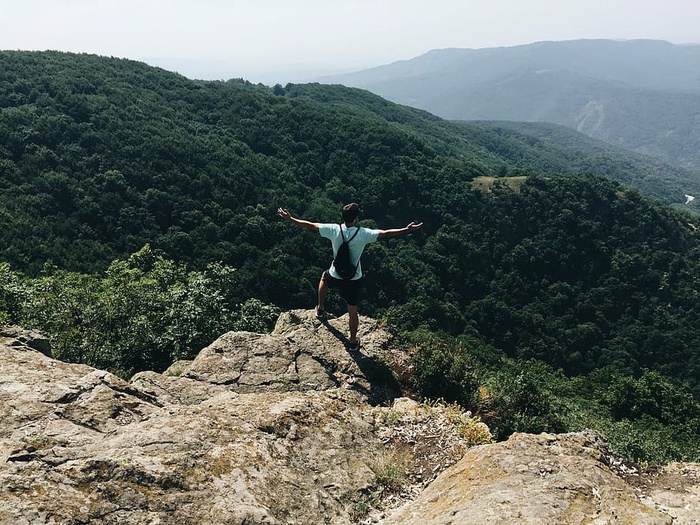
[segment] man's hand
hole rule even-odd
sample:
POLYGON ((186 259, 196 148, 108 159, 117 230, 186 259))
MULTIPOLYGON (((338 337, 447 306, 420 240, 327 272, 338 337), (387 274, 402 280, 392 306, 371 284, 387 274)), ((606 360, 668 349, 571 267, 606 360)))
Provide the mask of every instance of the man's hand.
POLYGON ((410 233, 416 230, 421 228, 423 225, 422 221, 421 223, 411 222, 405 228, 407 233, 410 233))
POLYGON ((320 224, 296 218, 292 216, 290 212, 286 209, 278 206, 277 214, 283 219, 305 229, 307 229, 315 231, 319 231, 320 224))
POLYGON ((277 214, 283 219, 292 222, 292 217, 289 211, 288 210, 281 207, 278 207, 277 214))

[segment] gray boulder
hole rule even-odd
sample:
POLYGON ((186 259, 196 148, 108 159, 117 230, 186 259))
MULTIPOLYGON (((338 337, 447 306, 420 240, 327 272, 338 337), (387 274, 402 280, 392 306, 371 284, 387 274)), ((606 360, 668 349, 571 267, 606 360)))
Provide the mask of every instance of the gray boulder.
POLYGON ((414 501, 397 511, 383 523, 387 525, 418 525, 553 524, 590 524, 671 525, 678 522, 670 515, 645 503, 631 486, 609 466, 611 456, 605 443, 598 434, 589 432, 556 435, 544 434, 539 435, 515 434, 506 442, 470 448, 457 464, 442 474, 414 501))

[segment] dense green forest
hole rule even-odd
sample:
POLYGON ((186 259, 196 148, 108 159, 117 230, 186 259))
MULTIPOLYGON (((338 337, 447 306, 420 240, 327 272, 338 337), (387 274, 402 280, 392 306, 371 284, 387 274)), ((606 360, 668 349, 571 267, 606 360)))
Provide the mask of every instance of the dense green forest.
MULTIPOLYGON (((673 192, 661 183, 663 166, 605 158, 606 170, 594 159, 586 163, 584 148, 562 159, 562 147, 496 125, 451 123, 355 89, 321 85, 256 86, 244 81, 200 82, 133 61, 60 53, 1 52, 0 61, 0 322, 32 325, 49 333, 59 357, 109 369, 125 376, 147 368, 162 370, 175 359, 190 357, 226 329, 267 329, 280 309, 313 307, 319 272, 331 262, 326 241, 280 221, 275 212, 279 205, 308 220, 337 221, 342 203, 359 201, 364 225, 393 228, 418 219, 426 226, 413 236, 369 245, 362 262, 367 275, 361 310, 394 328, 416 352, 418 389, 426 395, 478 406, 502 438, 515 430, 562 430, 584 425, 603 427, 632 458, 663 460, 699 456, 700 337, 698 303, 698 243, 696 214, 669 207, 673 192), (655 200, 632 188, 647 188, 655 200)), ((328 307, 341 314, 344 306, 334 297, 328 307)))

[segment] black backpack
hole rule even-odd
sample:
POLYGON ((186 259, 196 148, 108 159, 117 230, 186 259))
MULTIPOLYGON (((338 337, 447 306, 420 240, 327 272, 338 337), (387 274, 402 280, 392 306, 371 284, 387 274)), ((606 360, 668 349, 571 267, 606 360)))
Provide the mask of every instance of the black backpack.
POLYGON ((359 232, 359 226, 350 239, 346 240, 343 234, 341 225, 340 231, 343 242, 339 248, 333 263, 336 271, 341 278, 345 280, 349 280, 353 278, 357 271, 357 266, 353 266, 350 259, 349 247, 349 243, 359 232))

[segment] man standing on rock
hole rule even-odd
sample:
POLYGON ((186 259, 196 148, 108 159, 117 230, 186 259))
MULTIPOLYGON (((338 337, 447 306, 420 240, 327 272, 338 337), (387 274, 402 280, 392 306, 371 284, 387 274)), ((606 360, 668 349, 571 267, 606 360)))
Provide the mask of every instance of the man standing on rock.
POLYGON ((349 349, 353 351, 360 349, 360 342, 357 336, 359 321, 357 306, 361 287, 362 269, 360 259, 366 245, 382 238, 389 238, 412 232, 422 227, 422 223, 411 222, 403 228, 385 230, 364 228, 357 225, 360 210, 358 203, 351 203, 343 206, 342 217, 342 224, 324 223, 317 223, 295 218, 284 208, 278 208, 278 215, 283 219, 303 228, 319 232, 322 237, 329 239, 332 243, 334 260, 329 269, 324 271, 321 276, 318 287, 318 301, 315 312, 318 319, 325 319, 324 305, 328 288, 337 289, 339 293, 347 303, 349 320, 349 349), (348 243, 351 264, 355 269, 355 274, 350 278, 342 279, 335 267, 335 260, 339 249, 344 242, 348 243))

